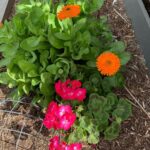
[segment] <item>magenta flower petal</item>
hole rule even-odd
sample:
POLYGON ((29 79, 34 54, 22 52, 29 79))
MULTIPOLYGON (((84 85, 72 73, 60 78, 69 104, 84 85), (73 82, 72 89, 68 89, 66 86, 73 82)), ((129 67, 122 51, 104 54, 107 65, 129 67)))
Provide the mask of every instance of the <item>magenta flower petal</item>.
POLYGON ((56 83, 55 84, 55 90, 58 95, 61 95, 62 93, 62 89, 61 84, 62 84, 60 80, 56 83))
POLYGON ((72 88, 75 89, 79 88, 83 85, 82 84, 79 80, 75 80, 71 81, 72 88))
POLYGON ((49 150, 57 150, 59 146, 60 142, 60 138, 57 136, 56 136, 51 139, 50 140, 49 150))
POLYGON ((60 128, 65 130, 69 130, 74 123, 76 119, 76 115, 72 113, 68 113, 64 115, 60 120, 60 128))
POLYGON ((46 114, 45 119, 44 117, 43 123, 46 128, 50 129, 56 126, 57 122, 57 119, 54 114, 46 114))
POLYGON ((60 105, 58 110, 57 113, 57 117, 61 117, 60 118, 66 113, 71 113, 72 111, 72 109, 70 105, 60 105))
POLYGON ((52 113, 57 111, 58 109, 58 104, 56 102, 52 101, 48 106, 47 111, 47 113, 52 113))
POLYGON ((67 100, 74 100, 83 101, 86 97, 86 90, 85 88, 81 88, 82 84, 79 80, 71 80, 69 79, 64 82, 61 82, 60 80, 56 83, 55 84, 55 88, 56 92, 62 99, 67 100))
POLYGON ((78 101, 83 101, 86 97, 86 89, 82 88, 78 88, 80 89, 75 90, 75 96, 78 101))
POLYGON ((69 147, 70 149, 68 150, 81 150, 82 148, 82 144, 78 143, 73 143, 75 144, 71 144, 69 147))
POLYGON ((44 126, 49 129, 53 128, 57 130, 60 129, 69 130, 75 121, 76 119, 76 115, 74 114, 70 105, 57 105, 57 103, 53 102, 51 102, 48 107, 48 110, 43 121, 44 126))
POLYGON ((64 142, 60 143, 60 144, 57 150, 69 150, 67 149, 68 145, 64 142))

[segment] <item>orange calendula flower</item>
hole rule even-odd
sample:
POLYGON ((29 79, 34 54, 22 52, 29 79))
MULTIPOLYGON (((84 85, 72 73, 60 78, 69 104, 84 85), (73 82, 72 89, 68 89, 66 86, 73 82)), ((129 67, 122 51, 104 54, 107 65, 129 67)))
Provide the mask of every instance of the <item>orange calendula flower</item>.
POLYGON ((98 69, 98 71, 100 71, 102 75, 112 76, 112 75, 116 74, 116 73, 119 69, 121 65, 121 64, 120 60, 118 56, 111 52, 105 52, 103 53, 99 56, 98 56, 97 60, 96 65, 98 69))
POLYGON ((1 21, 0 23, 0 28, 4 27, 3 26, 3 23, 1 21))
POLYGON ((81 12, 80 7, 79 5, 67 5, 63 7, 61 11, 57 14, 58 19, 63 20, 67 18, 72 18, 78 16, 80 13, 81 12))

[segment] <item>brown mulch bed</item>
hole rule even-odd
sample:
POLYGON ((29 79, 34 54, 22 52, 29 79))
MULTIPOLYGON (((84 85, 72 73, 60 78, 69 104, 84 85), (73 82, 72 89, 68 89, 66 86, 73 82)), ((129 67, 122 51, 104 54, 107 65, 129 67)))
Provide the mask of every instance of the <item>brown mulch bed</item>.
MULTIPOLYGON (((149 150, 150 144, 150 120, 146 114, 146 113, 150 112, 150 75, 148 70, 145 65, 143 56, 140 48, 136 41, 132 27, 130 21, 126 15, 125 9, 123 4, 123 0, 119 0, 113 5, 111 0, 106 0, 104 7, 100 10, 99 15, 107 15, 112 30, 116 38, 125 42, 127 46, 127 51, 130 51, 132 55, 132 59, 127 66, 127 69, 125 74, 126 82, 126 88, 128 89, 116 90, 117 94, 123 97, 128 97, 132 102, 134 104, 133 109, 133 114, 131 118, 123 123, 122 126, 120 136, 115 140, 109 142, 102 139, 100 139, 100 143, 96 145, 96 150, 149 150), (136 99, 142 106, 137 105, 136 99), (145 112, 140 108, 142 107, 145 111, 145 112), (133 99, 133 95, 134 97, 136 100, 133 99)), ((25 115, 12 114, 11 116, 7 113, 0 111, 0 128, 5 126, 3 126, 6 121, 5 128, 9 128, 15 130, 20 131, 25 123, 25 125, 22 131, 29 135, 21 135, 17 132, 7 131, 0 132, 0 150, 14 150, 19 137, 18 149, 21 150, 27 149, 34 150, 47 150, 48 140, 48 132, 44 127, 40 131, 41 125, 41 121, 38 115, 39 109, 38 107, 32 107, 32 110, 29 104, 22 104, 18 107, 14 108, 13 112, 14 111, 25 115), (33 115, 36 118, 32 118, 33 115)), ((0 109, 11 110, 13 104, 9 103, 3 107, 0 100, 0 109)), ((4 93, 8 91, 7 88, 1 87, 4 93)), ((3 95, 0 89, 0 96, 3 95)))
POLYGON ((100 143, 98 144, 96 149, 99 150, 149 150, 150 146, 150 119, 142 110, 131 96, 131 92, 132 94, 138 101, 147 113, 150 115, 150 102, 150 75, 148 70, 145 65, 144 60, 142 53, 142 51, 136 41, 133 29, 132 28, 131 22, 129 18, 127 17, 125 9, 123 2, 123 0, 118 0, 113 6, 113 4, 112 0, 106 0, 106 2, 103 8, 100 12, 100 15, 105 14, 103 15, 107 15, 113 32, 117 39, 122 40, 126 43, 127 47, 127 51, 130 51, 132 55, 132 59, 127 66, 127 69, 125 74, 127 90, 124 89, 117 91, 118 95, 125 97, 128 97, 132 102, 136 104, 136 108, 134 105, 133 108, 133 116, 128 120, 123 123, 120 135, 117 139, 109 142, 102 139, 100 139, 100 143), (130 94, 126 91, 128 90, 129 90, 130 94))

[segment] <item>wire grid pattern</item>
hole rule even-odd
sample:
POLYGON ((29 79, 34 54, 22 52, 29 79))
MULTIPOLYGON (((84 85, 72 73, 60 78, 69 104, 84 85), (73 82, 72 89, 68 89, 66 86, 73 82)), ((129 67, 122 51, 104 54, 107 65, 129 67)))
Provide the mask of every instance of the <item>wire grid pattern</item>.
POLYGON ((33 107, 31 103, 24 102, 20 101, 18 101, 12 106, 11 104, 11 107, 7 105, 13 102, 12 100, 8 99, 3 99, 1 100, 0 101, 0 150, 47 150, 48 144, 48 135, 49 135, 48 131, 46 131, 47 135, 46 136, 42 134, 44 127, 42 123, 42 118, 35 116, 31 114, 33 107), (23 110, 23 106, 26 106, 25 111, 23 110), (38 123, 38 127, 36 127, 36 131, 34 128, 38 123), (20 109, 21 107, 21 111, 20 109), (27 107, 27 111, 26 109, 27 107), (30 132, 29 130, 30 128, 30 132))

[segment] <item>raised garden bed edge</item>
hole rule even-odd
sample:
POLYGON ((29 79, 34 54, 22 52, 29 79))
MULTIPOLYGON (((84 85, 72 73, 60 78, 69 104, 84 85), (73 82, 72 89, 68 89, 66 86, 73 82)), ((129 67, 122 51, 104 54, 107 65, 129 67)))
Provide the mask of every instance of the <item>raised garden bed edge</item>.
POLYGON ((127 12, 128 16, 131 18, 132 24, 135 31, 135 34, 142 50, 145 58, 147 67, 150 69, 150 18, 147 12, 142 0, 125 0, 125 5, 127 12))

